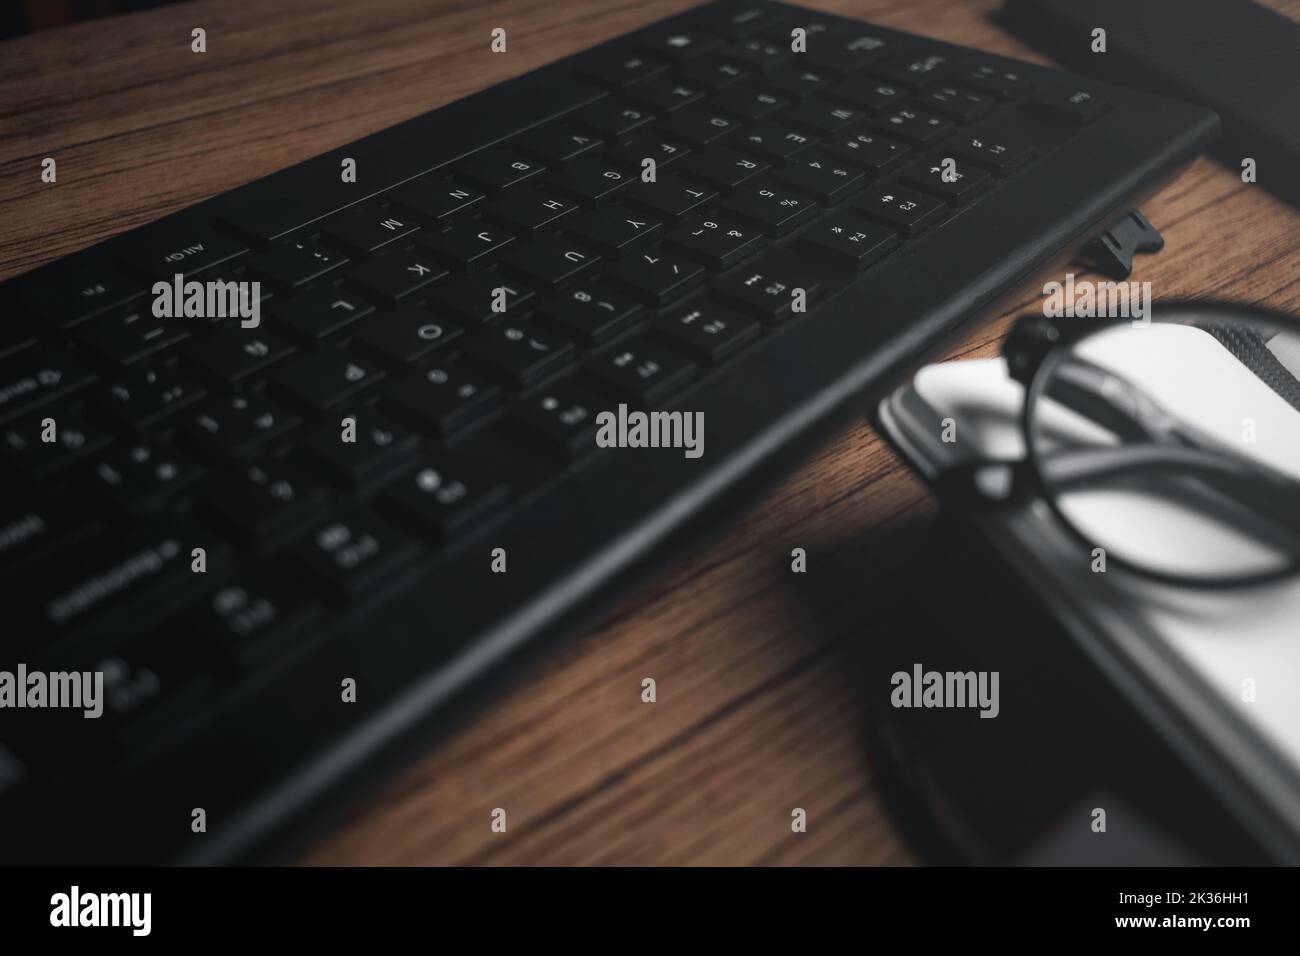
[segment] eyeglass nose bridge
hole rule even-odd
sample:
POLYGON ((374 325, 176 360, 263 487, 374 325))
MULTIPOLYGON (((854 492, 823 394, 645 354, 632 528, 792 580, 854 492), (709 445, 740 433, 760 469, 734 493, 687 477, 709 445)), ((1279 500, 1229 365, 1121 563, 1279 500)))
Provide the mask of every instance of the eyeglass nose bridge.
POLYGON ((934 480, 934 491, 943 503, 966 513, 988 513, 1034 497, 1038 486, 1037 479, 1032 464, 1026 459, 973 459, 955 464, 945 469, 934 480))
POLYGON ((1010 329, 1002 345, 1002 355, 1006 361, 1010 376, 1022 385, 1027 386, 1049 352, 1061 342, 1061 331, 1058 325, 1046 317, 1029 315, 1021 318, 1010 329))

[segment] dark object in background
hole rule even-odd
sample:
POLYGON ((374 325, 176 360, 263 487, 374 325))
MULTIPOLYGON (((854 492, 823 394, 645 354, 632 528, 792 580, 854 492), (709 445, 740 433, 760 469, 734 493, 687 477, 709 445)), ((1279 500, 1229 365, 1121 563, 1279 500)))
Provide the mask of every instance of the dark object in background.
POLYGON ((0 4, 0 39, 19 36, 40 30, 63 26, 85 20, 155 8, 168 5, 179 0, 26 0, 20 3, 0 4))
POLYGON ((907 630, 886 669, 908 671, 916 660, 943 670, 1000 671, 1000 715, 983 721, 974 710, 892 708, 885 694, 875 695, 883 737, 910 799, 928 813, 961 861, 975 864, 1086 865, 1184 865, 1192 860, 1222 865, 1266 865, 1279 863, 1278 850, 1242 821, 1251 808, 1208 785, 1203 769, 1178 754, 1061 625, 978 526, 950 514, 942 518, 914 574, 907 630), (1091 831, 1093 809, 1106 810, 1106 833, 1091 831), (934 587, 943 587, 943 600, 934 600, 934 587))
POLYGON ((999 23, 1070 70, 1206 106, 1220 114, 1224 133, 1209 152, 1240 174, 1243 158, 1256 159, 1259 183, 1292 204, 1300 206, 1300 114, 1294 100, 1300 85, 1300 25, 1280 14, 1246 0, 1089 0, 1005 0, 999 23), (1099 27, 1106 30, 1106 53, 1091 52, 1092 30, 1099 27))

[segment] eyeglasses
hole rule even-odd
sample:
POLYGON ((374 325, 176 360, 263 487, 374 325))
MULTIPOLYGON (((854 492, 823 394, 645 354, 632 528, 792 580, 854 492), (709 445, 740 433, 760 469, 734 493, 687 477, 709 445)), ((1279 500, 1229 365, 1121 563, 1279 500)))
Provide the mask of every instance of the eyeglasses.
POLYGON ((936 489, 947 501, 985 509, 1032 496, 1042 499, 1085 550, 1081 558, 1168 582, 1206 587, 1247 585, 1300 572, 1300 320, 1233 304, 1189 302, 1158 306, 1148 323, 1122 319, 1050 319, 1030 315, 1016 322, 1002 349, 1010 375, 1025 388, 1020 424, 1026 455, 1017 462, 978 460, 948 469, 936 489))

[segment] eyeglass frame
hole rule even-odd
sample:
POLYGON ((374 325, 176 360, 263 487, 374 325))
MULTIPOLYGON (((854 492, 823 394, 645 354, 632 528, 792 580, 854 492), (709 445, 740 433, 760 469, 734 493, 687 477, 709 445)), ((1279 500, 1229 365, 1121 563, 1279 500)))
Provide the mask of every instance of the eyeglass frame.
MULTIPOLYGON (((986 512, 1036 499, 1043 501, 1072 538, 1090 552, 1098 546, 1063 511, 1055 493, 1050 492, 1040 472, 1032 429, 1034 404, 1040 400, 1055 368, 1072 353, 1072 346, 1109 328, 1135 324, 1131 317, 1077 317, 1063 321, 1034 313, 1018 317, 1003 342, 1001 351, 1010 377, 1022 385, 1023 395, 1018 421, 1025 455, 1015 460, 982 458, 963 462, 942 470, 933 482, 941 500, 971 513, 986 512), (980 490, 975 476, 989 467, 1007 468, 1011 480, 1006 493, 997 497, 980 490)), ((1300 573, 1300 551, 1295 552, 1277 569, 1234 576, 1197 576, 1165 571, 1127 559, 1121 554, 1107 555, 1107 562, 1142 578, 1176 586, 1211 589, 1244 588, 1288 578, 1300 573)), ((1226 324, 1250 326, 1255 323, 1300 334, 1300 318, 1248 305, 1217 300, 1171 300, 1157 306, 1161 312, 1176 313, 1192 312, 1226 324)), ((1146 324, 1158 322, 1154 309, 1146 324)))

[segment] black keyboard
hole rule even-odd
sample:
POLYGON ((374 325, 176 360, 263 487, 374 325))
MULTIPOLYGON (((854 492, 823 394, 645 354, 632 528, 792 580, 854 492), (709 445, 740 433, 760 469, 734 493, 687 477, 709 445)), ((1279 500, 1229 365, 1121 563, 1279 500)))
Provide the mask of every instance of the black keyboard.
POLYGON ((1050 70, 790 6, 745 3, 702 6, 263 179, 5 283, 0 289, 0 580, 4 593, 0 670, 103 672, 104 716, 41 709, 0 710, 0 860, 21 861, 205 862, 275 855, 298 826, 448 723, 452 703, 538 637, 569 633, 592 598, 803 455, 961 326, 1078 249, 1202 150, 1218 129, 1213 113, 1050 70), (598 448, 596 415, 619 407, 703 414, 703 455, 676 448, 598 448), (250 329, 236 317, 155 317, 153 284, 184 280, 259 283, 260 324, 250 329), (195 807, 206 811, 207 834, 190 830, 195 807), (806 30, 806 52, 791 51, 794 27, 806 30))

